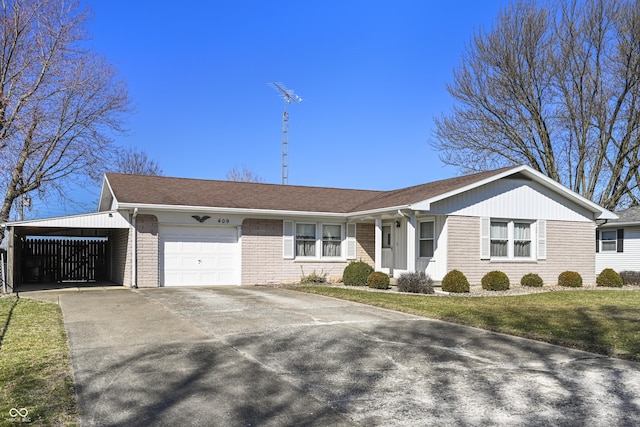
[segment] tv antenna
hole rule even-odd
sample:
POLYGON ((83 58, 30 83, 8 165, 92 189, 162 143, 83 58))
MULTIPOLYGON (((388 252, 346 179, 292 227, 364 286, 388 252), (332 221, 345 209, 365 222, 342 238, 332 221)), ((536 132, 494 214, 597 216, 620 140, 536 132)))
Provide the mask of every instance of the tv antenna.
POLYGON ((282 184, 284 185, 288 184, 288 144, 289 120, 287 110, 287 105, 293 103, 298 104, 302 101, 301 97, 295 94, 293 90, 287 89, 283 83, 279 82, 270 83, 268 84, 278 91, 283 98, 284 104, 282 124, 282 184))

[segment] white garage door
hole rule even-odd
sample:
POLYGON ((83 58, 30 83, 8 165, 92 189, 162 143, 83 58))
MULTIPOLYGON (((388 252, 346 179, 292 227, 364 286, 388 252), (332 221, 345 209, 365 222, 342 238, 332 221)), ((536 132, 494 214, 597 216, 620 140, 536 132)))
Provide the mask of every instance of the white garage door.
POLYGON ((162 286, 201 286, 224 285, 240 285, 240 253, 237 229, 233 228, 177 226, 160 226, 161 263, 162 286))

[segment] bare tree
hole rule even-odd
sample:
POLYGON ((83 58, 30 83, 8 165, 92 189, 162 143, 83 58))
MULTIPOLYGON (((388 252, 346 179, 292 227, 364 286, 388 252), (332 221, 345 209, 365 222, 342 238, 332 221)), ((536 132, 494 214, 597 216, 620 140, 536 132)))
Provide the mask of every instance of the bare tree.
POLYGON ((263 183, 265 182, 263 178, 253 172, 243 165, 240 171, 237 166, 228 171, 226 175, 227 180, 232 181, 246 182, 263 183))
POLYGON ((8 221, 13 203, 20 197, 36 190, 42 195, 64 190, 66 183, 99 178, 114 152, 110 135, 121 130, 123 114, 127 112, 129 104, 126 86, 117 78, 114 70, 106 60, 86 47, 88 11, 80 6, 80 0, 3 0, 0 5, 0 188, 5 193, 0 212, 0 222, 8 221))
POLYGON ((446 164, 455 165, 466 171, 479 170, 513 164, 526 164, 560 182, 583 196, 611 209, 624 204, 637 204, 639 196, 640 136, 640 3, 629 0, 596 0, 585 2, 555 0, 555 3, 516 2, 502 9, 490 31, 478 31, 467 48, 460 65, 454 72, 453 83, 446 87, 455 100, 452 112, 436 120, 435 139, 431 143, 446 164))
POLYGON ((163 174, 162 170, 156 161, 148 158, 147 154, 143 150, 139 150, 135 148, 128 148, 121 152, 115 162, 115 172, 128 174, 147 175, 153 175, 158 176, 163 174))

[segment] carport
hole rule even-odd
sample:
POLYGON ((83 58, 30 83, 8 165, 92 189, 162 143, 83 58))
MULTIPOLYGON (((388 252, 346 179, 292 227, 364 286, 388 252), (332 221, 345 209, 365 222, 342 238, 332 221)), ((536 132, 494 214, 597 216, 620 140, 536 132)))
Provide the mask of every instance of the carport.
POLYGON ((37 220, 6 223, 7 253, 6 283, 8 292, 19 290, 20 286, 28 284, 74 284, 108 282, 119 285, 123 285, 126 264, 130 224, 123 215, 115 211, 95 213, 37 220))

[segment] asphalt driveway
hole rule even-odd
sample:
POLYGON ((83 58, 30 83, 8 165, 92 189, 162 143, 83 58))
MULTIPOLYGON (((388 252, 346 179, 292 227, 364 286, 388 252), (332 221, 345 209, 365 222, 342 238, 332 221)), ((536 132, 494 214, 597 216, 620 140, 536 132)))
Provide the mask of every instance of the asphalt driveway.
POLYGON ((323 426, 510 425, 625 426, 640 425, 640 364, 634 363, 375 308, 336 299, 273 288, 227 287, 136 290, 101 290, 61 293, 59 298, 68 334, 83 426, 166 426, 189 425, 226 426, 323 426))

